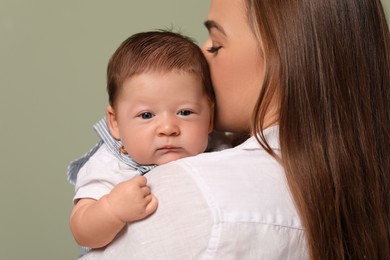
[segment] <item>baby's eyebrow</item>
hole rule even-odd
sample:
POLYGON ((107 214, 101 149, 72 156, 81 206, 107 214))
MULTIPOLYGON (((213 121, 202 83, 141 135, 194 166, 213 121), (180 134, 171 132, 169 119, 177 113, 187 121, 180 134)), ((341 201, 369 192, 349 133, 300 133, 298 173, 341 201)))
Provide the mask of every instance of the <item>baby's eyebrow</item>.
POLYGON ((204 22, 205 27, 207 28, 209 32, 213 29, 215 29, 220 32, 224 35, 226 36, 226 32, 225 31, 221 25, 215 21, 211 20, 208 20, 204 22))

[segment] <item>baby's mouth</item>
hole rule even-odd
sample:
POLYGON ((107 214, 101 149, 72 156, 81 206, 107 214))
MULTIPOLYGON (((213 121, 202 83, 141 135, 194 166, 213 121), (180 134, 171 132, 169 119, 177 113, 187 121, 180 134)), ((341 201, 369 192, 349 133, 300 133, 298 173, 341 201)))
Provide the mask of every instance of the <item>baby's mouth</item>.
POLYGON ((158 150, 163 150, 172 151, 181 149, 180 147, 168 145, 166 146, 164 146, 157 149, 158 150))

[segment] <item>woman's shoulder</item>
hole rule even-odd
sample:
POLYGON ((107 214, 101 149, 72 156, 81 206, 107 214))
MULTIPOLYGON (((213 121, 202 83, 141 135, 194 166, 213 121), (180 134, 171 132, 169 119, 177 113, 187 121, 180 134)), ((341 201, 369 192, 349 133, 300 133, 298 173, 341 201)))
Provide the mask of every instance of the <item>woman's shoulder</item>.
MULTIPOLYGON (((233 234, 237 231, 240 235, 236 237, 246 241, 254 240, 258 243, 264 243, 282 241, 294 240, 298 244, 303 235, 303 229, 290 194, 283 169, 276 160, 263 149, 257 142, 255 138, 251 138, 237 147, 217 152, 206 153, 178 160, 158 167, 147 174, 148 180, 154 194, 162 202, 159 206, 160 210, 173 209, 167 205, 180 209, 184 209, 189 201, 197 207, 190 209, 182 210, 174 216, 180 218, 181 214, 197 214, 201 212, 208 212, 203 218, 212 221, 213 225, 220 223, 230 223, 219 230, 224 234, 233 234), (249 228, 244 231, 240 229, 245 227, 249 228), (254 233, 248 230, 258 230, 254 233)), ((232 236, 221 235, 221 244, 230 245, 232 236)))
MULTIPOLYGON (((278 167, 277 161, 267 152, 263 148, 258 142, 255 137, 251 137, 239 145, 235 147, 226 149, 220 151, 210 152, 203 153, 196 156, 184 158, 177 161, 177 163, 193 168, 200 168, 203 170, 207 170, 204 168, 209 168, 213 171, 220 169, 231 171, 235 169, 243 169, 249 165, 259 164, 262 165, 270 165, 274 164, 274 166, 278 167)), ((279 149, 279 148, 276 144, 273 148, 277 154, 279 149)))
POLYGON ((214 201, 217 205, 222 206, 227 209, 235 210, 239 209, 246 210, 255 210, 249 208, 256 203, 259 212, 265 209, 273 210, 275 207, 269 208, 270 204, 274 204, 277 208, 288 208, 290 211, 293 207, 287 187, 284 170, 282 166, 258 144, 255 138, 251 138, 242 144, 236 147, 217 152, 204 153, 193 157, 184 158, 158 167, 147 174, 153 184, 161 186, 160 183, 168 179, 170 180, 170 185, 177 187, 184 182, 196 186, 206 198, 214 201))

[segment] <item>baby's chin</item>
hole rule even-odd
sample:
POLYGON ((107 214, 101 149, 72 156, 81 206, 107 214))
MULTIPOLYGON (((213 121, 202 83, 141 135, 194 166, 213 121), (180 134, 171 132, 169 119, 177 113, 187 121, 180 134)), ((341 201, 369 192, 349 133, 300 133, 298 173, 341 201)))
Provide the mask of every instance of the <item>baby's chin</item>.
POLYGON ((156 159, 154 164, 159 165, 165 164, 170 162, 174 161, 191 156, 193 155, 178 153, 168 153, 166 154, 165 154, 156 159))

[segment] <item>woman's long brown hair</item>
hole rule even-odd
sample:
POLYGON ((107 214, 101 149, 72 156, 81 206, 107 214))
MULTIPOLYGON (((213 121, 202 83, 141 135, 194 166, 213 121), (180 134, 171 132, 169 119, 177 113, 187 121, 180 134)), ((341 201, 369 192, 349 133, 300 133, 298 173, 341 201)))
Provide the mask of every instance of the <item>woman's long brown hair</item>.
MULTIPOLYGON (((253 132, 262 133, 263 122, 272 100, 276 99, 280 110, 279 115, 281 154, 280 160, 285 169, 289 187, 306 233, 311 259, 390 259, 390 34, 380 0, 246 0, 249 20, 261 44, 266 64, 265 80, 254 114, 253 132)), ((260 134, 258 141, 273 154, 260 134)))

